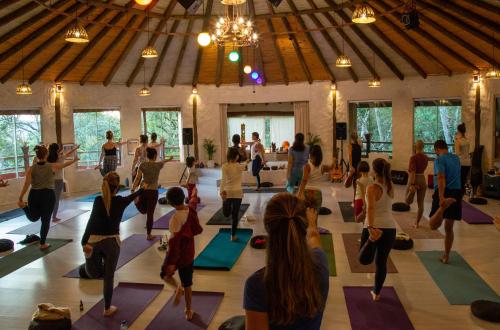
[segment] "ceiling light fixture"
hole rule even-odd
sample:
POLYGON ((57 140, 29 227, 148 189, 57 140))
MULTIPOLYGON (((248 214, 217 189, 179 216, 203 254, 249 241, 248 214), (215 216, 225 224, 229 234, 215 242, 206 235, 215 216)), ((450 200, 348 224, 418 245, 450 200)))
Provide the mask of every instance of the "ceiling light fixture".
MULTIPOLYGON (((158 54, 156 50, 153 45, 148 45, 142 50, 141 57, 148 59, 153 58, 159 57, 158 56, 158 54)), ((146 13, 147 17, 147 35, 148 43, 150 39, 149 36, 150 29, 149 27, 149 23, 150 19, 148 13, 146 13)))
MULTIPOLYGON (((209 33, 204 31, 202 31, 202 32, 198 34, 197 39, 198 44, 202 47, 205 47, 209 45, 211 41, 211 37, 209 33)), ((203 16, 205 16, 205 10, 204 1, 202 4, 203 12, 203 16)))
POLYGON ((68 30, 65 35, 65 41, 73 43, 88 43, 89 41, 89 37, 87 32, 83 26, 78 23, 78 14, 76 9, 75 12, 75 25, 68 29, 68 30))
POLYGON ((342 38, 342 52, 338 57, 336 60, 336 67, 344 68, 353 66, 352 65, 351 60, 345 53, 344 50, 344 38, 342 38))
MULTIPOLYGON (((496 63, 493 63, 492 68, 491 66, 485 74, 485 78, 488 79, 500 79, 500 68, 496 67, 495 64, 496 63)), ((493 61, 496 62, 495 55, 495 47, 492 41, 492 55, 493 61)), ((493 34, 492 39, 495 40, 495 34, 493 31, 493 34)))
POLYGON ((151 0, 135 0, 135 2, 139 5, 144 6, 148 5, 153 1, 151 0))
POLYGON ((360 3, 362 4, 357 4, 353 13, 352 18, 351 17, 352 22, 359 24, 367 24, 372 23, 376 21, 375 14, 373 9, 369 4, 365 3, 360 3))
POLYGON ((143 88, 141 88, 139 92, 139 96, 149 96, 151 95, 151 91, 146 87, 145 70, 145 65, 143 65, 143 88))
POLYGON ((247 18, 245 18, 243 11, 243 6, 239 5, 233 5, 229 6, 225 6, 224 11, 225 11, 224 16, 219 17, 216 22, 210 39, 218 46, 224 46, 227 44, 231 44, 235 47, 243 47, 258 46, 259 37, 257 33, 255 32, 253 23, 247 18))
MULTIPOLYGON (((32 94, 32 90, 30 85, 28 84, 30 83, 26 83, 24 79, 24 63, 22 66, 22 83, 17 86, 16 90, 16 94, 19 95, 30 95, 32 94)), ((21 48, 21 63, 23 60, 23 48, 21 48)))
POLYGON ((237 62, 239 59, 239 53, 236 51, 234 50, 229 53, 228 57, 231 62, 237 62))
POLYGON ((249 65, 245 65, 244 69, 243 70, 245 74, 250 74, 252 71, 252 67, 249 65))
POLYGON ((375 64, 375 54, 373 51, 373 66, 374 74, 372 79, 368 81, 368 87, 374 88, 381 87, 381 83, 380 79, 376 76, 375 69, 376 65, 375 64))

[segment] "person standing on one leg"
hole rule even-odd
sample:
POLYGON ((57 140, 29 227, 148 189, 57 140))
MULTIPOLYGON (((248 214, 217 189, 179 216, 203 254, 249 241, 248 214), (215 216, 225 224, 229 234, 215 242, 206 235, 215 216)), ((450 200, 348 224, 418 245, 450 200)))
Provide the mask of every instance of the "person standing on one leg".
POLYGON ((303 133, 297 133, 293 144, 291 148, 289 148, 288 153, 287 178, 286 188, 289 193, 294 193, 295 187, 299 186, 302 179, 304 166, 307 164, 309 155, 309 148, 304 142, 305 139, 303 133))
POLYGON ((99 169, 102 176, 104 177, 107 173, 116 171, 118 163, 118 154, 120 146, 127 143, 122 141, 114 142, 113 140, 114 136, 112 131, 106 131, 106 138, 107 142, 102 145, 101 150, 99 161, 95 169, 99 169))
POLYGON ((50 222, 55 203, 55 194, 54 190, 55 172, 73 164, 79 160, 77 157, 70 161, 62 163, 47 163, 48 150, 44 145, 35 146, 36 159, 38 160, 26 171, 25 181, 17 203, 18 206, 23 209, 28 219, 33 222, 41 218, 40 241, 40 249, 47 249, 51 245, 46 243, 46 239, 50 226, 50 222), (31 185, 31 189, 28 196, 28 203, 23 201, 24 196, 31 185))
POLYGON ((260 191, 261 183, 260 172, 264 163, 265 163, 264 158, 264 152, 265 154, 264 146, 260 143, 259 133, 253 131, 252 136, 253 145, 252 143, 251 148, 252 174, 256 179, 256 184, 257 186, 256 191, 260 191))
POLYGON ((441 260, 444 264, 448 263, 450 252, 453 244, 454 236, 453 227, 455 221, 460 221, 462 217, 462 200, 461 167, 459 157, 448 152, 448 146, 444 140, 437 140, 434 145, 434 149, 437 156, 434 162, 434 193, 432 197, 432 207, 430 215, 430 228, 434 230, 438 229, 442 224, 444 219, 445 225, 445 250, 441 260))
POLYGON ((366 219, 361 237, 359 256, 359 260, 361 264, 366 265, 370 264, 375 260, 376 269, 375 278, 375 284, 371 293, 374 301, 380 300, 381 290, 385 281, 387 273, 387 264, 388 258, 396 237, 396 227, 391 212, 392 199, 394 194, 390 172, 390 164, 382 158, 377 158, 372 163, 372 169, 375 178, 375 182, 367 187, 366 197, 367 205, 366 219))
POLYGON ((356 189, 357 169, 361 160, 362 148, 358 136, 357 132, 351 132, 351 142, 348 146, 348 156, 350 168, 348 177, 344 186, 349 187, 352 183, 353 189, 353 205, 356 194, 356 189))
POLYGON ((427 188, 427 185, 424 173, 428 165, 428 157, 424 153, 424 144, 422 140, 417 140, 415 144, 415 154, 410 159, 408 173, 409 171, 409 183, 406 192, 406 204, 412 204, 414 199, 415 194, 417 194, 417 202, 418 208, 417 217, 414 225, 415 229, 419 227, 419 223, 422 217, 424 210, 424 201, 427 188))
POLYGON ((220 188, 220 195, 223 201, 223 213, 225 217, 232 216, 231 237, 231 241, 235 241, 237 239, 236 234, 236 230, 238 226, 239 218, 239 212, 243 197, 243 191, 241 182, 242 180, 242 173, 244 170, 244 165, 238 163, 239 154, 237 150, 233 148, 229 148, 227 155, 227 160, 228 162, 222 165, 222 174, 220 188))

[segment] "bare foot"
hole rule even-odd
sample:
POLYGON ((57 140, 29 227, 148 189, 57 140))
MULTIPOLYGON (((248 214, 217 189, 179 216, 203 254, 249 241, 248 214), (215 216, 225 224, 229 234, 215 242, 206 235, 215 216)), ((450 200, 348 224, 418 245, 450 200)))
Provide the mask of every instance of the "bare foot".
POLYGON ((231 237, 231 241, 234 241, 232 242, 237 241, 237 236, 236 235, 232 235, 231 237))
POLYGON ((39 248, 41 249, 39 250, 44 250, 48 249, 51 245, 47 243, 43 244, 40 244, 39 248))
POLYGON ((379 301, 380 299, 380 294, 375 294, 374 291, 370 291, 370 292, 372 296, 373 301, 379 301))
POLYGON ((443 255, 440 259, 440 261, 444 264, 448 264, 449 260, 449 256, 447 255, 443 255))
POLYGON ((116 306, 112 305, 111 305, 109 309, 105 310, 104 311, 103 315, 106 317, 110 317, 111 316, 115 313, 116 313, 116 312, 118 308, 116 306))
POLYGON ((174 300, 174 306, 178 305, 180 301, 180 298, 184 295, 184 291, 183 288, 179 286, 176 290, 174 300))
POLYGON ((155 236, 150 234, 147 235, 147 240, 154 240, 155 236))
POLYGON ((413 226, 414 228, 418 229, 419 227, 419 222, 416 221, 413 226))
POLYGON ((186 309, 185 312, 185 316, 186 320, 190 321, 191 319, 192 321, 194 313, 193 310, 189 309, 191 310, 186 309))
POLYGON ((381 236, 383 232, 379 229, 377 228, 373 228, 370 232, 369 240, 373 242, 377 241, 381 236))
POLYGON ((27 205, 27 203, 19 200, 18 202, 17 200, 17 206, 20 208, 25 208, 27 205))
POLYGON ((61 219, 56 217, 55 216, 52 220, 52 222, 57 222, 61 221, 61 219))

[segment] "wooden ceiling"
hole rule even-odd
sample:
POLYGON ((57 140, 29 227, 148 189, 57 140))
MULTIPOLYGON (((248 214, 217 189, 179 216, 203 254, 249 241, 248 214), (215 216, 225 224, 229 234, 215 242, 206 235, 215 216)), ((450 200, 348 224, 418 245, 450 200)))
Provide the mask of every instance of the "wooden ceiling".
POLYGON ((243 65, 250 64, 264 74, 264 84, 287 84, 291 82, 323 80, 350 80, 357 81, 374 77, 403 79, 410 76, 449 75, 480 70, 493 66, 500 67, 500 0, 415 0, 420 16, 420 28, 406 30, 399 19, 406 0, 367 0, 377 13, 377 22, 366 25, 353 24, 349 21, 356 1, 338 0, 285 0, 275 9, 265 0, 247 0, 248 15, 254 20, 260 37, 259 48, 243 48, 240 52, 243 60, 238 63, 228 62, 227 55, 233 49, 212 47, 202 48, 197 46, 195 35, 211 26, 216 17, 224 12, 220 0, 205 0, 204 9, 200 7, 196 14, 190 16, 176 0, 154 0, 148 7, 151 33, 146 32, 148 27, 145 8, 127 0, 0 0, 0 81, 21 80, 23 75, 31 83, 38 80, 79 82, 82 86, 87 83, 120 84, 176 85, 220 84, 251 84, 250 78, 242 72, 243 65), (71 44, 64 41, 64 34, 73 22, 76 10, 91 39, 88 44, 71 44), (352 59, 352 69, 335 68, 335 60, 342 50, 352 59), (145 60, 140 57, 141 50, 148 44, 154 45, 159 54, 159 58, 145 60))

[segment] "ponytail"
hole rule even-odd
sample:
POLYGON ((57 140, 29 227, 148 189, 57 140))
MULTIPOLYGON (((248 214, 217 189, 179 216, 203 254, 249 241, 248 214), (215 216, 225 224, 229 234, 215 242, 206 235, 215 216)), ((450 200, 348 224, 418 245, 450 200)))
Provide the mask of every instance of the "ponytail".
POLYGON ((112 198, 116 192, 120 182, 120 178, 116 172, 109 172, 104 176, 102 186, 101 188, 102 192, 102 199, 108 216, 110 215, 111 203, 112 198))
POLYGON ((387 193, 390 195, 392 195, 393 186, 392 185, 391 169, 391 165, 389 162, 385 161, 384 168, 384 179, 387 189, 387 193))

